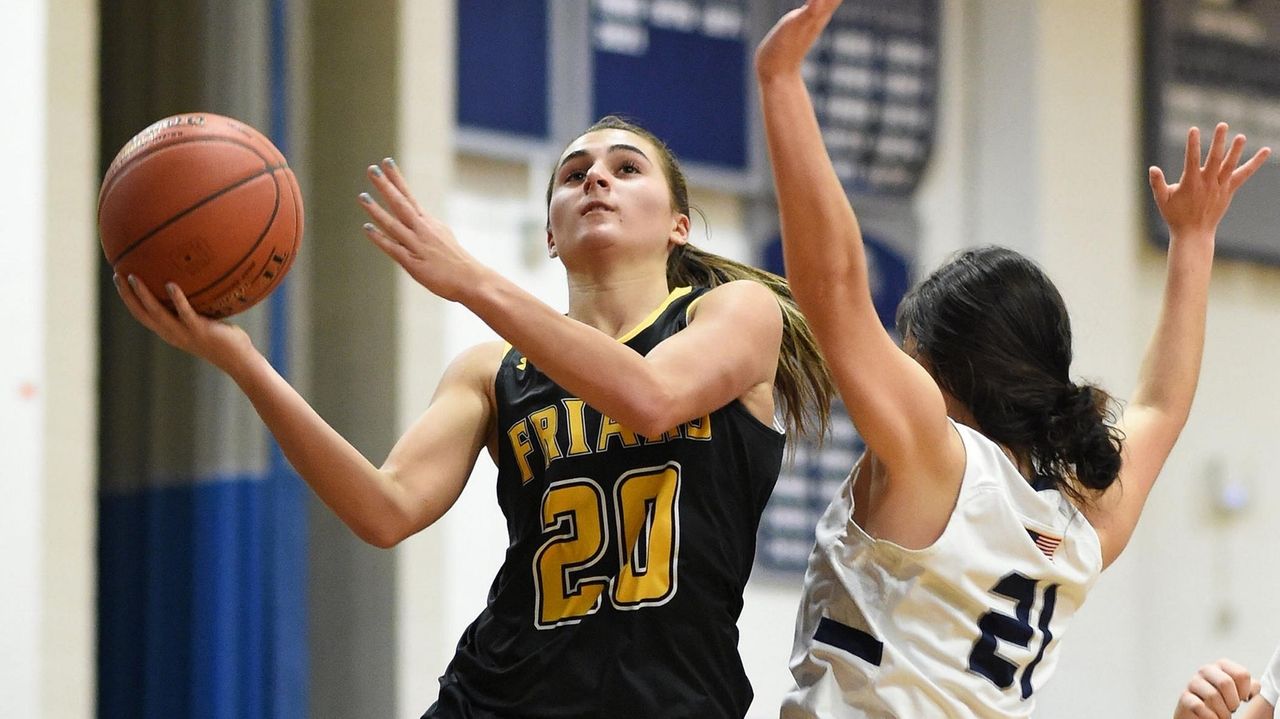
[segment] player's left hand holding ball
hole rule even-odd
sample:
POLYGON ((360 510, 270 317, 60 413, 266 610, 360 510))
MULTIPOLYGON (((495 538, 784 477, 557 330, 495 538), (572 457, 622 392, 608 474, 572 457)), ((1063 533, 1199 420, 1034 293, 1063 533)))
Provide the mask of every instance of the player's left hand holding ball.
POLYGON ((125 278, 113 273, 113 282, 130 313, 142 324, 172 346, 202 358, 225 371, 229 371, 233 362, 247 352, 255 352, 248 334, 238 326, 198 314, 176 283, 169 282, 164 286, 175 309, 169 310, 149 291, 145 284, 134 277, 125 278))

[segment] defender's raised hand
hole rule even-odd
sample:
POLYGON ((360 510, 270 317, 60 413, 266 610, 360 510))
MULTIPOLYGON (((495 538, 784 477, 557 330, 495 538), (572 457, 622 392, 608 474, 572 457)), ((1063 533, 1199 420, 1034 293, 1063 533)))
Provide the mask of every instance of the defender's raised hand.
POLYGON ((1228 146, 1226 140, 1228 129, 1227 123, 1220 123, 1216 126, 1207 157, 1201 165, 1201 140, 1198 128, 1192 127, 1188 133, 1182 176, 1176 184, 1168 184, 1161 169, 1157 167, 1149 168, 1149 180, 1157 206, 1173 235, 1213 233, 1227 210, 1235 192, 1264 164, 1271 152, 1269 147, 1260 148, 1245 164, 1240 162, 1246 141, 1244 136, 1237 134, 1228 146))
POLYGON ((788 73, 799 72, 804 57, 827 25, 842 0, 809 0, 804 5, 785 14, 774 26, 759 45, 756 55, 756 75, 762 80, 788 73))

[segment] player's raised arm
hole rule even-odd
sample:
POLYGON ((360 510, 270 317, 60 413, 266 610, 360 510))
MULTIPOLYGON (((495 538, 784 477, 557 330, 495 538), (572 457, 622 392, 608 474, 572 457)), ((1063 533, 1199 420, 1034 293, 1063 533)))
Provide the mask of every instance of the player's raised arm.
POLYGON ((1228 144, 1228 125, 1220 122, 1215 129, 1207 156, 1203 158, 1199 129, 1189 129, 1181 179, 1175 184, 1168 184, 1160 167, 1150 167, 1149 177, 1154 199, 1170 233, 1165 287, 1159 317, 1141 365, 1137 387, 1124 412, 1120 427, 1124 434, 1123 459, 1119 480, 1087 513, 1103 541, 1104 564, 1112 562, 1125 547, 1135 527, 1147 497, 1187 419, 1198 382, 1204 342, 1209 287, 1217 228, 1235 193, 1266 161, 1271 149, 1262 147, 1247 162, 1241 162, 1246 138, 1239 134, 1228 144))
MULTIPOLYGON (((365 194, 360 199, 373 222, 365 227, 370 239, 421 284, 439 296, 462 303, 520 351, 542 372, 604 413, 644 436, 659 436, 671 428, 724 406, 760 386, 771 386, 778 371, 779 347, 784 330, 783 311, 771 290, 757 281, 731 281, 715 287, 699 300, 687 329, 665 340, 654 350, 642 355, 597 327, 557 311, 471 256, 443 223, 420 208, 395 164, 389 160, 371 167, 368 175, 387 207, 365 194)), ((659 184, 666 161, 660 148, 623 130, 605 130, 608 142, 593 138, 569 149, 557 170, 549 196, 549 240, 566 263, 597 261, 577 257, 597 250, 569 235, 584 232, 583 226, 596 221, 606 230, 613 214, 623 219, 618 228, 644 223, 656 240, 637 264, 646 268, 607 280, 624 286, 647 273, 662 281, 662 264, 687 243, 689 216, 666 200, 667 187, 659 184), (631 190, 648 175, 663 194, 650 197, 631 190)), ((758 412, 764 420, 772 417, 772 401, 758 412)), ((601 289, 588 287, 582 293, 599 293, 601 289)), ((636 242, 619 235, 617 242, 636 242)), ((657 292, 667 294, 664 282, 657 292)))
POLYGON ((831 163, 801 71, 803 60, 839 6, 838 0, 813 0, 783 16, 760 45, 756 57, 756 72, 761 93, 767 141, 779 205, 784 254, 788 278, 797 301, 812 326, 848 410, 871 451, 888 465, 893 476, 918 480, 951 475, 962 460, 962 449, 949 427, 943 395, 926 370, 898 347, 882 326, 872 301, 866 256, 858 221, 831 163))

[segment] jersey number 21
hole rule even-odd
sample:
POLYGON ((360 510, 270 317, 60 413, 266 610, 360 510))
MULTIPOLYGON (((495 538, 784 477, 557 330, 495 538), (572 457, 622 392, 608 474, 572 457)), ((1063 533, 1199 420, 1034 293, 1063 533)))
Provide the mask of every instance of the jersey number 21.
POLYGON ((1001 689, 1011 688, 1021 668, 1020 686, 1022 699, 1029 698, 1032 692, 1032 674, 1042 659, 1052 636, 1050 624, 1056 603, 1057 584, 1049 584, 1043 590, 1043 601, 1038 618, 1033 627, 1031 613, 1035 602, 1038 582, 1019 573, 1013 572, 1003 577, 991 590, 992 594, 1008 598, 1015 602, 1015 617, 992 610, 983 615, 977 624, 982 635, 975 643, 969 657, 968 665, 970 670, 986 678, 1001 689), (1041 638, 1036 656, 1024 667, 1020 667, 997 653, 997 639, 1025 648, 1029 648, 1038 628, 1041 638))

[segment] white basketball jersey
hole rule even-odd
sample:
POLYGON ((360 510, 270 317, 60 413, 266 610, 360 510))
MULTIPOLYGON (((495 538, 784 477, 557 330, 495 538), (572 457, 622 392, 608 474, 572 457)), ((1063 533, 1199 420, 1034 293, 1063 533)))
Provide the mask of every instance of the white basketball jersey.
POLYGON ((1280 648, 1277 649, 1260 680, 1262 697, 1274 708, 1280 705, 1280 648))
POLYGON ((1102 569, 1098 536, 1079 511, 1054 489, 1035 490, 995 443, 968 427, 953 423, 963 440, 967 460, 957 502, 947 526, 934 545, 917 551, 868 536, 853 520, 852 475, 819 522, 815 547, 809 559, 790 668, 798 685, 784 699, 782 717, 1010 718, 1031 716, 1035 693, 1056 669, 1060 638, 1102 569))

